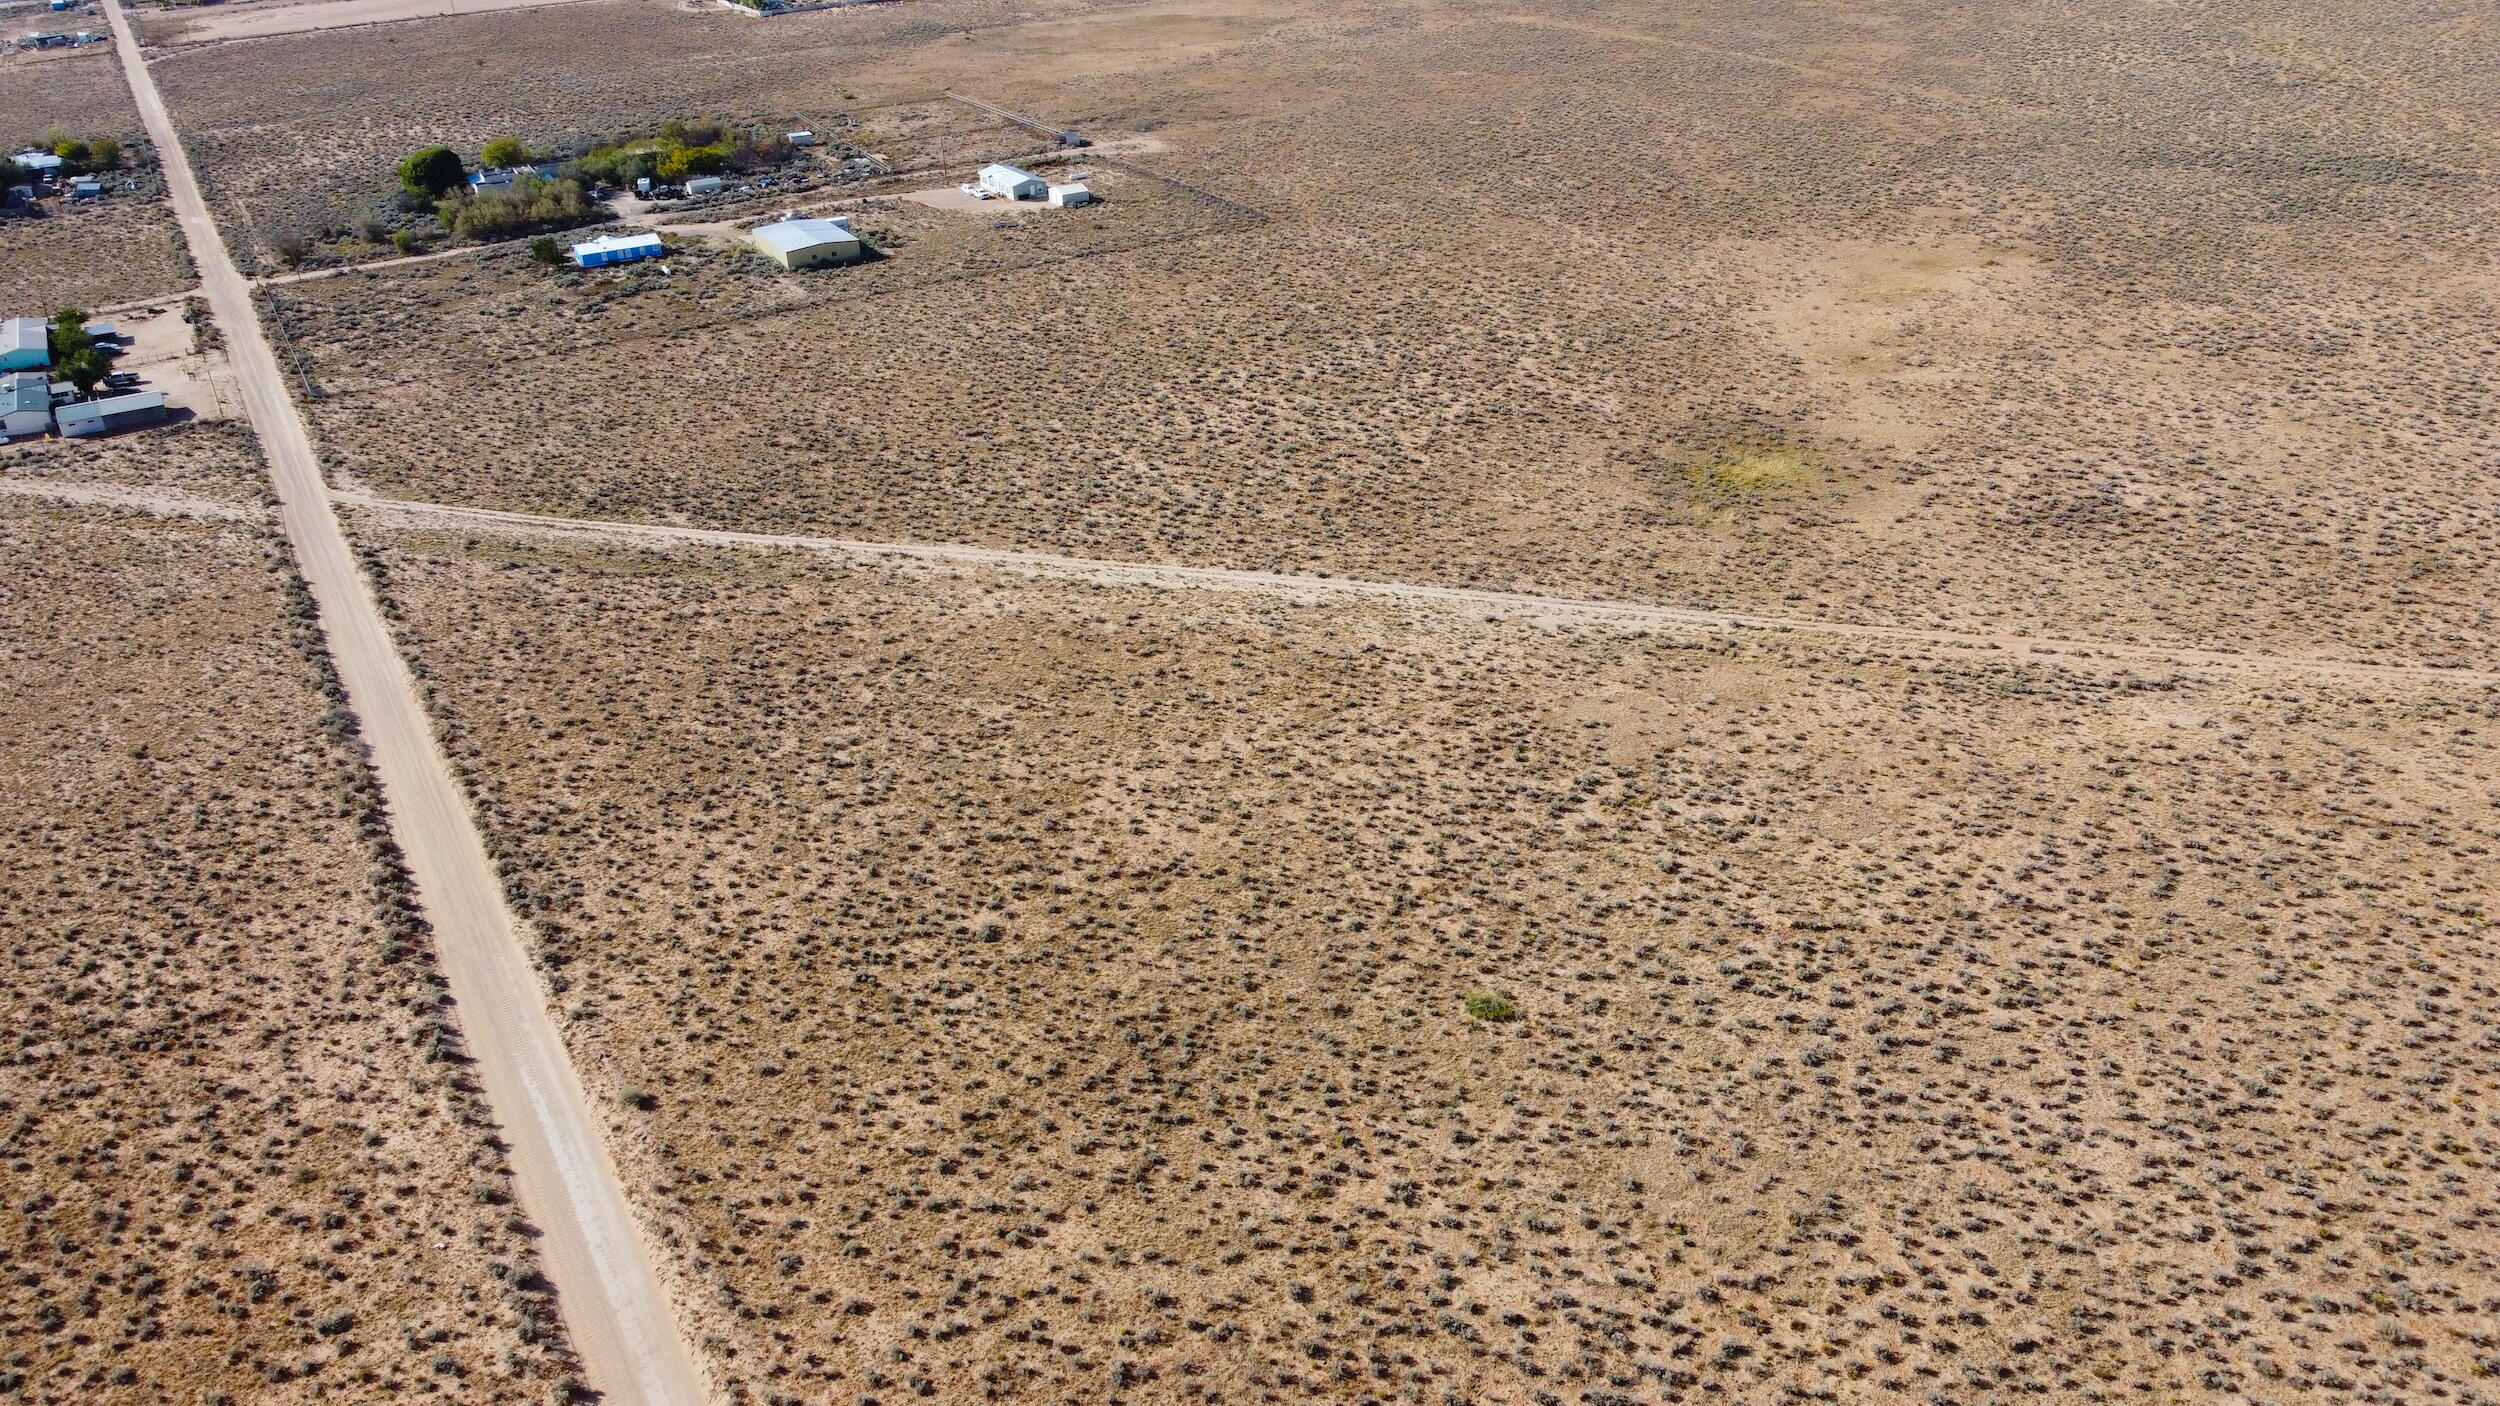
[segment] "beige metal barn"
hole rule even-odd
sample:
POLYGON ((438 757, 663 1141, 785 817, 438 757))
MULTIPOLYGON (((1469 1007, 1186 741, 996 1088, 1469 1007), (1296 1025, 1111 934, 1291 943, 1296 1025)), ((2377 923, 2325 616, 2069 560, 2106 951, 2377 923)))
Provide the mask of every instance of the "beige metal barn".
POLYGON ((752 240, 757 250, 787 269, 803 269, 859 261, 864 251, 861 241, 845 219, 796 218, 760 226, 752 232, 752 240))

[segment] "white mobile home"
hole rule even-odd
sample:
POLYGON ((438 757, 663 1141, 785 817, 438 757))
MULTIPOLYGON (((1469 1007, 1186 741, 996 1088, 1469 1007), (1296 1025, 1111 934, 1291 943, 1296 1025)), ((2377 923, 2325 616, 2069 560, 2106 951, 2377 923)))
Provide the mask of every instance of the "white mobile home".
POLYGON ((636 234, 603 236, 571 246, 570 256, 578 267, 594 268, 658 257, 666 252, 662 235, 648 231, 636 234))

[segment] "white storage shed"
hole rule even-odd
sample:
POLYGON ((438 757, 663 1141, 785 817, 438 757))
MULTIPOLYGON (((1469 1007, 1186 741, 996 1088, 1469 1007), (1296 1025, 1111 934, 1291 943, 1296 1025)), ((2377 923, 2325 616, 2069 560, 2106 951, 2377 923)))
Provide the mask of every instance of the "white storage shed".
POLYGON ((1088 185, 1081 182, 1071 182, 1063 184, 1052 184, 1048 186, 1047 200, 1050 205, 1058 207, 1071 207, 1092 204, 1095 198, 1088 185))
POLYGON ((60 433, 64 438, 91 435, 156 423, 166 417, 166 402, 162 392, 149 391, 62 406, 54 413, 60 433))
POLYGON ((994 163, 981 169, 977 178, 979 185, 996 196, 1012 200, 1040 200, 1046 197, 1048 186, 1041 178, 1019 168, 1002 163, 994 163))

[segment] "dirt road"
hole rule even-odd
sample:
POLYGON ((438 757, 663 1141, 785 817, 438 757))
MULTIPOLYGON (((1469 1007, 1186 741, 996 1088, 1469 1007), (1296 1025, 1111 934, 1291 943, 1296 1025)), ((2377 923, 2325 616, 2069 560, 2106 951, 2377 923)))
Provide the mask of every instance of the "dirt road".
POLYGON ((510 1149, 522 1205, 543 1234, 538 1248, 590 1383, 618 1406, 695 1406, 709 1395, 680 1334, 592 1113, 552 1021, 479 835, 332 509, 308 437, 256 314, 250 291, 222 243, 120 0, 105 0, 121 59, 147 131, 164 164, 168 193, 229 346, 246 409, 262 444, 281 506, 279 517, 323 618, 334 662, 374 755, 394 827, 436 938, 462 1030, 510 1149))
POLYGON ((2054 658, 2075 668, 2177 668, 2209 672, 2286 673, 2354 681, 2437 683, 2463 687, 2500 687, 2500 673, 2419 664, 2224 650, 2134 641, 2081 640, 2010 633, 1965 632, 1461 587, 1240 569, 1121 561, 942 543, 880 542, 558 517, 384 498, 343 490, 334 499, 404 522, 484 527, 615 540, 803 550, 878 560, 980 566, 1119 585, 1230 590, 1310 599, 1364 598, 1533 620, 1706 633, 1757 632, 1848 639, 1975 653, 2054 658))
POLYGON ((249 521, 266 517, 258 507, 170 489, 38 479, 0 479, 0 494, 85 506, 105 507, 161 515, 249 521))

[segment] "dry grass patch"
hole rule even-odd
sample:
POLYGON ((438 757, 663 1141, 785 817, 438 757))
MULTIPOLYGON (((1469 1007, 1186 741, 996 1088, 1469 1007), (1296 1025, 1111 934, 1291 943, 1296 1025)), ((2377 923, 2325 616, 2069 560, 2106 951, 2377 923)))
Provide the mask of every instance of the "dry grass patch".
POLYGON ((2187 1395, 2378 1376, 2393 1391, 2469 1391, 2500 1240, 2472 1179, 2500 1150, 2482 1090, 2500 1072, 2466 997, 2500 977, 2486 921, 2490 698, 2301 689, 1501 626, 1450 615, 856 567, 800 555, 663 554, 430 532, 387 538, 378 557, 453 751, 512 874, 572 1042, 722 1380, 801 1399, 1655 1399, 1702 1389, 1913 1399, 1962 1374, 2063 1400, 2118 1388, 2187 1395), (1467 996, 1504 996, 1524 1019, 1471 1014, 1467 996))
MULTIPOLYGON (((0 750, 10 782, 0 797, 0 923, 9 956, 0 1005, 13 1039, 0 1066, 0 1181, 8 1186, 0 1296, 0 1390, 29 1403, 384 1401, 450 1395, 464 1401, 545 1402, 569 1371, 490 1121, 459 1055, 456 1028, 373 801, 372 782, 328 677, 308 604, 268 527, 73 509, 0 494, 0 552, 12 565, 0 609, 0 750)), ((63 478, 241 493, 256 474, 247 439, 223 429, 152 438, 156 451, 187 460, 179 474, 134 464, 137 441, 53 448, 39 461, 63 478)))

